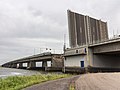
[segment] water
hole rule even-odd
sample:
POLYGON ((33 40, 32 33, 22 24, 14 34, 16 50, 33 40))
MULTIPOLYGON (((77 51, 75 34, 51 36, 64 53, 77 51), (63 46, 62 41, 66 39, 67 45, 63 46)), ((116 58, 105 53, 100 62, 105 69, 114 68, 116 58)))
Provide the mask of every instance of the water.
POLYGON ((31 75, 41 74, 43 72, 38 71, 26 70, 18 69, 8 68, 4 68, 0 67, 0 78, 4 78, 10 76, 23 75, 28 75, 26 76, 31 75))

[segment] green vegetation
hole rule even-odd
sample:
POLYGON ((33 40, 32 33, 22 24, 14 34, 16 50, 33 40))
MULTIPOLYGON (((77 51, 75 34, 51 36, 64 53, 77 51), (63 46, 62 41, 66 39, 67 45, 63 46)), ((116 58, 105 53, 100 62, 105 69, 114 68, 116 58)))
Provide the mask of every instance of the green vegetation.
POLYGON ((26 87, 31 85, 36 84, 47 81, 51 80, 55 80, 55 79, 67 77, 72 76, 68 74, 58 74, 60 75, 56 74, 50 74, 44 75, 46 74, 41 74, 39 75, 25 76, 12 76, 4 79, 0 79, 0 90, 20 90, 26 87))
POLYGON ((75 90, 75 85, 74 84, 70 84, 69 90, 75 90))

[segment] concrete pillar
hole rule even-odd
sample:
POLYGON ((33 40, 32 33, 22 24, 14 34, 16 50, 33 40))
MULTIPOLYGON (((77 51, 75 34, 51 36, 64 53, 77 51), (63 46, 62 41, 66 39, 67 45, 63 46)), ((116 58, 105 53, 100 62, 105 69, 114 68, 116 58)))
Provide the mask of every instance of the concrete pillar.
POLYGON ((11 68, 12 66, 12 64, 10 64, 9 63, 8 68, 11 68))
POLYGON ((87 56, 88 66, 93 66, 93 55, 92 48, 88 48, 87 52, 87 56))
POLYGON ((18 68, 23 68, 23 63, 18 63, 17 69, 18 68))
POLYGON ((35 61, 32 61, 28 62, 27 70, 28 69, 37 67, 36 66, 36 62, 35 61))
POLYGON ((47 69, 47 61, 42 61, 42 66, 46 72, 47 69))
POLYGON ((27 62, 27 68, 31 67, 30 66, 30 62, 27 62))
POLYGON ((42 61, 42 67, 47 67, 47 61, 42 61))
POLYGON ((5 67, 9 68, 9 64, 8 63, 5 67))
POLYGON ((17 68, 17 64, 15 63, 14 63, 10 66, 13 68, 17 68))

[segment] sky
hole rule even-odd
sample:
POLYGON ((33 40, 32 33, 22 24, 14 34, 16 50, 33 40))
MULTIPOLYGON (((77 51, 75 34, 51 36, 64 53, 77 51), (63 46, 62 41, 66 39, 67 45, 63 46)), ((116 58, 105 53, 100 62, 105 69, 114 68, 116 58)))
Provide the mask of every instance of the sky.
POLYGON ((114 32, 115 35, 120 33, 120 5, 120 0, 0 0, 0 65, 6 62, 18 59, 19 58, 36 54, 43 52, 48 52, 46 50, 46 48, 51 49, 51 52, 56 53, 62 53, 63 46, 64 42, 64 35, 66 35, 66 43, 67 47, 69 47, 69 43, 68 36, 69 38, 68 32, 67 11, 69 9, 76 12, 93 17, 97 19, 100 19, 107 22, 108 23, 108 27, 109 37, 112 37, 114 32))

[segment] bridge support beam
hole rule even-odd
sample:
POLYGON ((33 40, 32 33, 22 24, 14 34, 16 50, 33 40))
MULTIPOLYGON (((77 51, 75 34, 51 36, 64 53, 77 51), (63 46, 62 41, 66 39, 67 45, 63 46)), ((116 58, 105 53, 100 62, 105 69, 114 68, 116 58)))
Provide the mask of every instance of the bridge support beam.
POLYGON ((23 63, 18 63, 17 69, 18 68, 23 68, 23 63))
POLYGON ((15 63, 14 62, 11 66, 11 68, 17 68, 17 64, 15 63))
POLYGON ((32 61, 28 62, 27 70, 28 69, 32 69, 36 67, 36 62, 35 61, 32 61))
POLYGON ((9 64, 6 64, 1 67, 4 67, 9 68, 9 64))
POLYGON ((12 68, 12 64, 10 64, 9 63, 8 68, 12 68))
POLYGON ((42 61, 42 66, 46 72, 47 66, 47 61, 42 61))
POLYGON ((93 52, 92 48, 88 48, 87 56, 88 64, 89 66, 93 66, 93 52))
POLYGON ((42 61, 42 67, 47 67, 47 61, 42 61))

